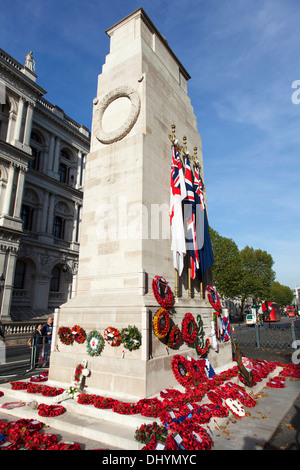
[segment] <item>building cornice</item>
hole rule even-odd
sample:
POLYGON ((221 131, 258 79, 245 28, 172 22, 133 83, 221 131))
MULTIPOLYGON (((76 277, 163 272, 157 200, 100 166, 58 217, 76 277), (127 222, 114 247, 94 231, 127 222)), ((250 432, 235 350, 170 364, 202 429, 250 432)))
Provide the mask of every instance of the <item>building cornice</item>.
POLYGON ((5 161, 12 164, 19 166, 23 171, 27 171, 29 161, 33 160, 33 156, 28 153, 8 143, 1 140, 0 141, 0 158, 5 161))
MULTIPOLYGON (((4 50, 0 49, 0 63, 3 68, 12 75, 13 75, 15 79, 22 83, 23 87, 22 88, 26 90, 34 101, 38 98, 41 97, 48 92, 33 81, 29 76, 24 73, 26 67, 22 65, 8 54, 4 50)), ((30 75, 36 76, 32 71, 30 75)))

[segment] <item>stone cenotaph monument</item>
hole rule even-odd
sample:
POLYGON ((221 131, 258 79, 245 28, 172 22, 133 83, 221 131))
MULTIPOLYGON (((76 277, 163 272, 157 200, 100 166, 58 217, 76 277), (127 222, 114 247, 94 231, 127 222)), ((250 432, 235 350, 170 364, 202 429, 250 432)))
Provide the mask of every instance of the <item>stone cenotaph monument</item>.
MULTIPOLYGON (((205 284, 196 279, 190 280, 187 261, 180 277, 174 269, 170 230, 170 186, 172 155, 172 142, 177 138, 185 153, 196 154, 203 178, 203 169, 201 138, 197 130, 197 123, 187 91, 187 82, 190 76, 143 9, 139 9, 106 31, 110 39, 110 50, 98 79, 97 97, 93 100, 93 115, 91 147, 86 163, 78 276, 75 296, 62 305, 56 316, 49 374, 49 379, 56 383, 67 384, 72 380, 75 367, 86 359, 90 375, 84 379, 87 393, 97 393, 107 396, 135 399, 153 396, 163 389, 178 385, 172 372, 171 361, 175 354, 198 359, 195 349, 182 341, 175 349, 168 347, 165 338, 158 338, 153 329, 153 320, 160 307, 152 291, 152 280, 157 276, 164 278, 174 295, 174 304, 170 312, 171 324, 180 326, 185 314, 189 311, 194 317, 201 316, 205 338, 210 337, 213 309, 205 297, 205 284), (99 355, 88 355, 86 343, 63 344, 58 335, 59 327, 71 328, 76 324, 88 334, 93 330, 104 336, 105 330, 110 327, 120 331, 134 325, 141 334, 141 345, 138 349, 128 350, 123 343, 115 347, 104 338, 104 347, 99 355)), ((208 358, 213 368, 225 367, 232 359, 230 342, 220 343, 218 352, 210 348, 208 358)))

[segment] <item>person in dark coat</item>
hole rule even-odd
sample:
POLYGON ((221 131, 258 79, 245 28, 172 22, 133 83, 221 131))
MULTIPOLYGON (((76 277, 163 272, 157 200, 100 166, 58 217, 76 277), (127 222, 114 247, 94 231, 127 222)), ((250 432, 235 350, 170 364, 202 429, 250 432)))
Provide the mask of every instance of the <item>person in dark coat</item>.
POLYGON ((42 335, 44 336, 45 342, 45 354, 44 359, 45 363, 49 362, 50 351, 51 347, 52 335, 53 325, 53 321, 52 317, 48 317, 47 322, 47 323, 43 325, 42 330, 42 335))
POLYGON ((36 328, 31 337, 31 347, 33 348, 32 353, 34 358, 34 362, 35 366, 37 365, 40 359, 42 354, 43 346, 44 339, 42 333, 42 324, 38 324, 36 328))

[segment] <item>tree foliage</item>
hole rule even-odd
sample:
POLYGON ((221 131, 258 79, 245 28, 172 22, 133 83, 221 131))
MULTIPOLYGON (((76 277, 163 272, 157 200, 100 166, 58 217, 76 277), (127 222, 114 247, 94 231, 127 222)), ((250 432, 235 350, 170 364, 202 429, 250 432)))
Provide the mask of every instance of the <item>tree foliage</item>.
POLYGON ((287 286, 285 286, 276 281, 271 285, 270 292, 270 300, 276 303, 281 307, 284 307, 289 305, 292 303, 294 295, 293 296, 293 291, 287 286))
POLYGON ((210 227, 210 237, 215 261, 212 270, 213 282, 220 294, 230 298, 239 297, 244 305, 246 298, 253 297, 260 301, 270 297, 270 290, 275 278, 275 273, 272 268, 274 263, 272 256, 265 251, 247 246, 240 251, 233 240, 222 236, 210 227))
POLYGON ((217 232, 210 228, 210 235, 213 253, 214 255, 214 263, 212 269, 213 282, 216 286, 219 293, 224 296, 233 298, 240 295, 242 274, 242 264, 239 250, 235 242, 231 239, 223 237, 217 232))
POLYGON ((265 251, 247 246, 240 252, 243 268, 243 275, 241 295, 243 300, 249 297, 254 297, 261 301, 268 297, 270 293, 270 288, 275 279, 275 273, 272 268, 274 262, 272 256, 265 251))

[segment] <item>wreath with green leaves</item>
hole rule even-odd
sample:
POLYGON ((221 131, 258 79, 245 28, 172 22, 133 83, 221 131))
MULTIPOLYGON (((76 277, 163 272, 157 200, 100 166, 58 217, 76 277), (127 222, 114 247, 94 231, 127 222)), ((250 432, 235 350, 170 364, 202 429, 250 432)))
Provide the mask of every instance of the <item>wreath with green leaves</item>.
POLYGON ((61 326, 58 331, 58 335, 60 339, 61 342, 66 345, 72 345, 74 341, 74 336, 72 333, 71 329, 68 327, 61 326))
POLYGON ((124 347, 130 351, 139 349, 141 345, 142 339, 142 337, 141 333, 136 326, 128 326, 127 328, 123 328, 120 333, 120 335, 121 341, 124 347))
POLYGON ((99 356, 101 353, 103 349, 104 345, 104 339, 102 335, 98 332, 95 329, 88 334, 87 339, 86 345, 87 347, 87 354, 90 356, 99 356))

